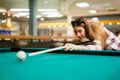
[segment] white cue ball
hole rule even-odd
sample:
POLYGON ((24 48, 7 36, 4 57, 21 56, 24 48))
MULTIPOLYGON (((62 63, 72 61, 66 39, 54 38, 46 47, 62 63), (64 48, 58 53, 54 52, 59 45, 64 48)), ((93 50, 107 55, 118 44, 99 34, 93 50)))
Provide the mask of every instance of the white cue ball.
POLYGON ((26 58, 26 53, 23 51, 18 51, 16 55, 19 60, 24 61, 26 58))

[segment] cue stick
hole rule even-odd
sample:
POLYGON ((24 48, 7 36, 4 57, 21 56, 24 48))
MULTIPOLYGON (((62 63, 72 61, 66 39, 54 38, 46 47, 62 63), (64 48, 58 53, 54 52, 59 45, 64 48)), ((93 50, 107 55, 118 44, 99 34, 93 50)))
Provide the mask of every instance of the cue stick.
POLYGON ((61 49, 64 49, 66 47, 64 46, 60 47, 58 47, 54 48, 41 51, 33 52, 34 53, 29 53, 28 56, 33 56, 39 54, 50 52, 61 49))
MULTIPOLYGON (((50 52, 61 49, 64 49, 66 47, 64 46, 60 47, 58 47, 54 48, 41 51, 33 52, 28 54, 28 56, 33 56, 39 54, 50 52)), ((84 42, 77 43, 77 45, 80 44, 84 44, 92 41, 86 41, 84 42)))

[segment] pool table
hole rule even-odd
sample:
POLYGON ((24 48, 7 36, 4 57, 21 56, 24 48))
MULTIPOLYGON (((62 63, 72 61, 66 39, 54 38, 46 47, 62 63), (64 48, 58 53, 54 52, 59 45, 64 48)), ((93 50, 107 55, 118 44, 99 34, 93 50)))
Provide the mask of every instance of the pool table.
MULTIPOLYGON (((0 49, 0 80, 120 80, 120 51, 112 51, 107 50, 99 51, 89 51, 85 50, 77 51, 69 51, 59 50, 42 54, 37 55, 29 57, 27 57, 25 61, 19 61, 16 56, 17 51, 10 50, 12 49, 10 48, 4 48, 0 49)), ((49 49, 47 48, 20 48, 20 50, 24 50, 27 54, 31 52, 34 52, 46 49, 49 49)))

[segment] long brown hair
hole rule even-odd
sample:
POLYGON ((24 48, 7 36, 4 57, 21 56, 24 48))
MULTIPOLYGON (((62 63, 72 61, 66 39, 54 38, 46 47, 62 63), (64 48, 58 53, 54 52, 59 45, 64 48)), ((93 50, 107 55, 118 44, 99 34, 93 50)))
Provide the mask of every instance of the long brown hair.
POLYGON ((90 20, 87 19, 83 17, 79 17, 81 18, 78 18, 73 21, 71 21, 71 23, 74 29, 74 27, 76 27, 80 26, 83 22, 84 26, 83 26, 85 30, 86 36, 89 40, 96 40, 100 41, 103 49, 105 48, 105 46, 108 35, 104 29, 101 25, 100 23, 90 20))

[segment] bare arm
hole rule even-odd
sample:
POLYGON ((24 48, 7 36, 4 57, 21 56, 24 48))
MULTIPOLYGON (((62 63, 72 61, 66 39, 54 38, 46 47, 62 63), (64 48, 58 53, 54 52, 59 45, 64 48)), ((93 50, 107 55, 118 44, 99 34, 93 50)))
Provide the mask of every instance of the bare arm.
POLYGON ((94 39, 93 44, 87 45, 79 45, 71 44, 69 43, 65 45, 65 50, 71 50, 69 51, 74 50, 102 50, 102 47, 100 42, 95 40, 94 39))

